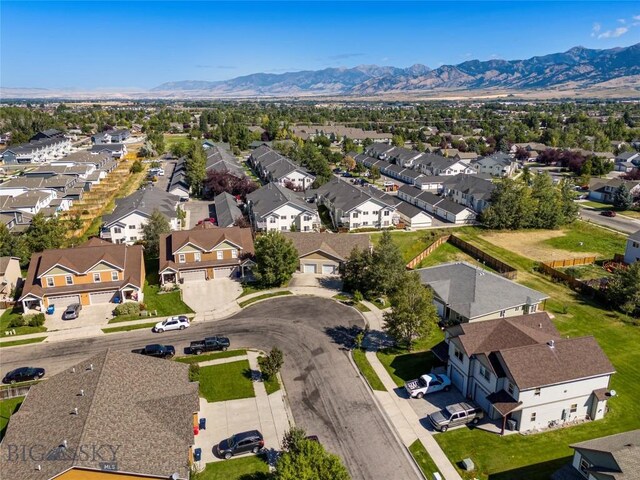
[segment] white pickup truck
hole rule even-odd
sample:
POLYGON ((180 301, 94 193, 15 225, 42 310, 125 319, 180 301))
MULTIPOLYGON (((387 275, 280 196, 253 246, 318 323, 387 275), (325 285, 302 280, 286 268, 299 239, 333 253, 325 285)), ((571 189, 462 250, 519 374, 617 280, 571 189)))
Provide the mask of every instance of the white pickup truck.
POLYGON ((405 388, 411 398, 422 398, 425 394, 434 393, 440 391, 448 391, 451 385, 451 381, 448 376, 441 374, 425 374, 417 379, 409 381, 405 383, 405 388))

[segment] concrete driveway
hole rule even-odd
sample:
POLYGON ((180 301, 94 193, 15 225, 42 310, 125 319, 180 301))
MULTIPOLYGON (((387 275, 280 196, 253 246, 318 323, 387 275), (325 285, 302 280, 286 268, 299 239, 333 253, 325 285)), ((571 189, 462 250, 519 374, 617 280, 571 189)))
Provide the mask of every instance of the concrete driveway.
POLYGON ((230 278, 215 278, 207 281, 196 281, 186 282, 180 285, 183 295, 183 301, 193 309, 197 313, 202 313, 225 309, 237 299, 243 290, 240 283, 230 278))
POLYGON ((340 291, 342 287, 342 282, 340 276, 336 275, 323 275, 307 273, 295 272, 291 279, 288 286, 291 288, 310 287, 325 288, 340 291))
POLYGON ((48 330, 62 330, 90 326, 106 326, 111 318, 113 318, 112 312, 116 304, 108 303, 110 304, 103 304, 83 306, 78 318, 73 320, 62 320, 62 315, 64 310, 57 311, 52 315, 46 315, 45 325, 48 330))

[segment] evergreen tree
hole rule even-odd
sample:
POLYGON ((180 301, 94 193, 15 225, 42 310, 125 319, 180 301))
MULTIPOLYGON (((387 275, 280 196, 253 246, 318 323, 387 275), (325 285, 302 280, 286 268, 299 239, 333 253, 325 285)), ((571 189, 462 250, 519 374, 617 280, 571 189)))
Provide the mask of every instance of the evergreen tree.
POLYGON ((147 222, 143 227, 143 237, 145 244, 145 248, 147 255, 151 258, 157 258, 159 254, 159 238, 161 234, 170 233, 171 229, 170 225, 166 218, 157 210, 155 210, 147 222))
POLYGON ((32 217, 32 221, 25 234, 26 242, 28 248, 30 252, 40 252, 47 249, 57 249, 62 247, 64 241, 66 230, 57 218, 46 218, 41 212, 32 217))
POLYGON ((616 209, 621 210, 628 210, 632 206, 633 202, 633 198, 626 183, 627 182, 622 182, 620 186, 615 190, 613 197, 613 205, 616 209))

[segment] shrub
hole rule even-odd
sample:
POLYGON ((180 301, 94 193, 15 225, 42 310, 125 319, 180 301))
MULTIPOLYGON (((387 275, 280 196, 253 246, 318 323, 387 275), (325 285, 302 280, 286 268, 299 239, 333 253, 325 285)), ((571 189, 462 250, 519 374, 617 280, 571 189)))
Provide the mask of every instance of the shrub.
POLYGON ((139 173, 143 171, 143 167, 142 163, 138 160, 135 160, 130 168, 130 173, 139 173))
POLYGON ((25 320, 24 316, 20 315, 19 316, 12 318, 8 324, 9 328, 14 328, 21 327, 25 325, 25 320))
POLYGON ((364 300, 363 296, 361 292, 356 290, 353 294, 353 298, 354 302, 358 303, 363 301, 364 300))
POLYGON ((195 363, 191 363, 193 364, 189 364, 189 380, 193 382, 198 381, 199 381, 200 372, 200 368, 199 364, 195 363))
POLYGON ((44 325, 45 321, 45 317, 44 313, 37 313, 39 314, 29 315, 29 319, 25 318, 24 321, 31 327, 40 327, 44 325))
POLYGON ((84 209, 81 213, 83 214, 81 215, 88 215, 90 214, 89 210, 84 209))
POLYGON ((128 303, 123 303, 116 306, 113 312, 115 316, 136 315, 140 314, 140 304, 133 302, 126 302, 128 303))

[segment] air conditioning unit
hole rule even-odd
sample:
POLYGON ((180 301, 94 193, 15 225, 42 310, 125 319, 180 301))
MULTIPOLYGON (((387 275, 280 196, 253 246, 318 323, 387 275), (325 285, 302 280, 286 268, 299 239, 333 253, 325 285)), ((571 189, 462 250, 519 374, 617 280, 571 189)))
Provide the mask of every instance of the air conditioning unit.
POLYGON ((506 423, 506 429, 510 431, 515 431, 517 426, 516 421, 512 419, 508 419, 506 423))

